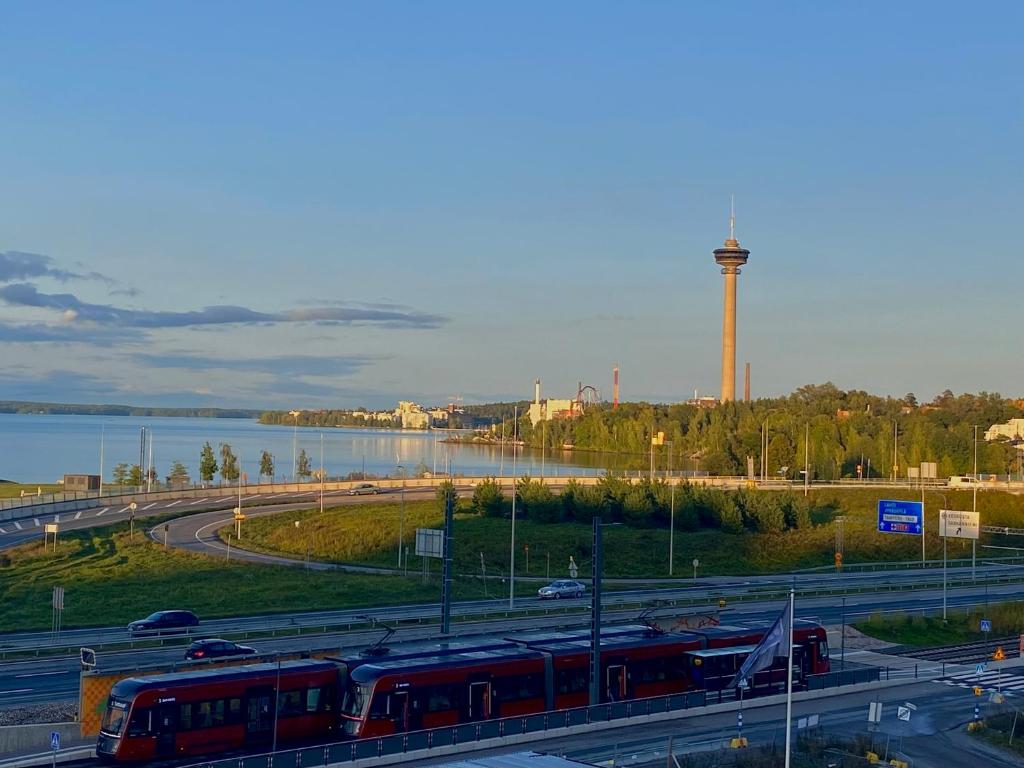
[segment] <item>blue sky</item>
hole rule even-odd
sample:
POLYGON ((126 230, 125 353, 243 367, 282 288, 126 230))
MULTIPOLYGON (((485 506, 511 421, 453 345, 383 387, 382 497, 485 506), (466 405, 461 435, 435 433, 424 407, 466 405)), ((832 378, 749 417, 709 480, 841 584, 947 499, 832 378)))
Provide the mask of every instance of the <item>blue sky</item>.
POLYGON ((533 378, 542 378, 545 395, 567 396, 581 380, 610 396, 612 365, 621 366, 622 398, 671 401, 718 390, 722 279, 710 253, 726 236, 729 194, 736 196, 738 238, 752 253, 739 284, 739 365, 752 362, 754 396, 783 394, 803 384, 833 380, 839 387, 929 397, 944 389, 1024 394, 1018 297, 1024 274, 1015 232, 1024 199, 1023 93, 1017 35, 1024 17, 1020 3, 555 3, 24 3, 0 9, 0 105, 0 399, 297 407, 387 405, 398 399, 487 401, 531 396, 533 378))

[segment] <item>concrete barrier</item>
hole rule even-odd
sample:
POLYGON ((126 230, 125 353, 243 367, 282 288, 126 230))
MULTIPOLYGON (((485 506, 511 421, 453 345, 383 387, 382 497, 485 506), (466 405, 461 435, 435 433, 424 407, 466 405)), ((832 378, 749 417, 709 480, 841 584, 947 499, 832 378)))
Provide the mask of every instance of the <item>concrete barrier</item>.
POLYGON ((80 725, 75 722, 63 722, 61 723, 18 725, 0 727, 0 754, 6 754, 31 750, 43 751, 48 749, 50 745, 50 736, 52 732, 60 733, 62 745, 69 742, 81 743, 83 740, 79 732, 80 725))

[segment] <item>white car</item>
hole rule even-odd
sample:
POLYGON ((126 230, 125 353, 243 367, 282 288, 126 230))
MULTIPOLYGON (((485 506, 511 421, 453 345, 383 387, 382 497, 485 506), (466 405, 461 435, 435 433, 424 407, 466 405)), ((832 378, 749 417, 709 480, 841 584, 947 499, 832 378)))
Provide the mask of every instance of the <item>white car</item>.
POLYGON ((558 580, 538 590, 538 596, 542 599, 581 598, 586 594, 586 585, 580 582, 573 580, 558 580))

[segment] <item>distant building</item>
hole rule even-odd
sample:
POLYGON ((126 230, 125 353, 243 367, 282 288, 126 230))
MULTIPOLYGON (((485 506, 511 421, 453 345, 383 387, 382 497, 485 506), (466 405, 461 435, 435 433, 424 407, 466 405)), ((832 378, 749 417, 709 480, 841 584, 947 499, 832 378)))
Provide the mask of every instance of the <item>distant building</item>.
POLYGON ((395 420, 400 422, 403 429, 428 429, 432 424, 432 418, 429 412, 423 410, 417 403, 410 401, 399 401, 398 406, 394 412, 395 420))
POLYGON ((68 492, 76 491, 98 491, 100 487, 101 479, 99 475, 80 474, 64 474, 63 481, 64 490, 68 492))
POLYGON ((686 401, 687 405, 703 408, 715 408, 719 403, 719 399, 711 396, 701 396, 699 397, 692 398, 686 401))
POLYGON ((1001 439, 1020 439, 1024 438, 1024 418, 1011 419, 1006 423, 993 425, 987 429, 984 435, 985 441, 991 441, 1001 439))
POLYGON ((543 401, 530 403, 529 416, 532 424, 536 425, 542 421, 549 421, 555 419, 573 418, 581 413, 578 400, 549 398, 543 401))

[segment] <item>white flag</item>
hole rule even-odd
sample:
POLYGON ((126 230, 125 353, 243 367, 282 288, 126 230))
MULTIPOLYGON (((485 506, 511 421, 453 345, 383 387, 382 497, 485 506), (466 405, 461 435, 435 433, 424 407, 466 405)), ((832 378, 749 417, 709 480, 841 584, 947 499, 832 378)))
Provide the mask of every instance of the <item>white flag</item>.
POLYGON ((790 638, 792 633, 789 624, 789 610, 787 606, 755 648, 745 660, 739 671, 729 687, 735 687, 743 681, 751 682, 756 673, 771 666, 775 658, 789 658, 791 650, 790 638))

